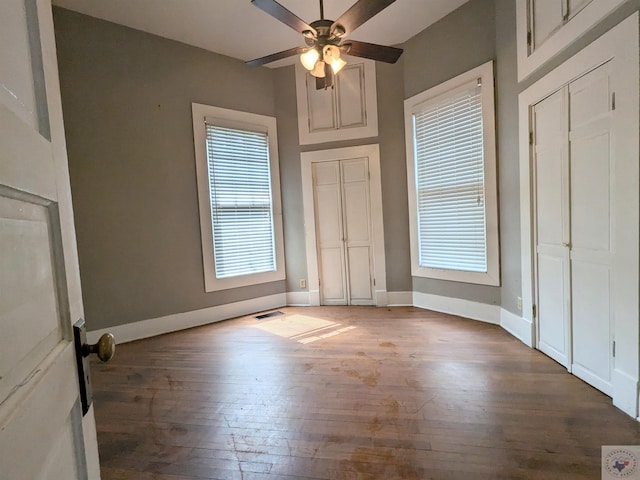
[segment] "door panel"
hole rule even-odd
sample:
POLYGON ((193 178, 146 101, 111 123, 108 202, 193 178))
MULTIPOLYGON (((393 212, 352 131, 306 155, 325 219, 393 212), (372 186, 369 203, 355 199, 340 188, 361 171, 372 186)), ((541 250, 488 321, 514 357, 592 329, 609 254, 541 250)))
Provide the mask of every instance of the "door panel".
POLYGON ((373 305, 373 294, 370 270, 370 266, 371 252, 369 246, 362 246, 360 247, 350 247, 348 250, 348 257, 349 269, 351 273, 349 280, 350 305, 373 305), (356 275, 352 272, 358 272, 356 275))
POLYGON ((529 0, 531 6, 530 11, 530 15, 532 22, 531 30, 533 35, 533 48, 537 49, 554 33, 563 25, 563 9, 561 1, 537 0, 529 0))
POLYGON ((336 123, 333 105, 333 96, 331 90, 317 89, 315 79, 310 73, 306 73, 306 79, 309 119, 309 132, 316 132, 326 130, 332 130, 336 128, 336 123))
POLYGON ((567 262, 560 256, 547 256, 538 254, 538 326, 539 332, 538 345, 539 349, 563 365, 568 367, 568 323, 569 325, 567 302, 568 293, 566 286, 568 282, 567 273, 567 262))
POLYGON ((534 119, 535 145, 534 149, 536 224, 536 257, 538 321, 538 348, 566 367, 570 365, 569 269, 568 232, 568 202, 566 133, 566 97, 563 91, 558 91, 534 107, 534 119))
POLYGON ((0 66, 2 64, 0 96, 0 101, 25 123, 33 129, 38 129, 38 120, 36 108, 34 74, 31 61, 31 50, 32 46, 29 41, 27 10, 27 3, 23 0, 3 0, 0 4, 0 19, 3 19, 0 31, 0 44, 4 46, 11 45, 12 48, 0 48, 0 66))
POLYGON ((572 153, 571 164, 571 209, 572 215, 571 228, 572 248, 606 252, 610 252, 611 240, 611 192, 610 188, 611 168, 609 154, 610 147, 609 132, 603 131, 593 136, 589 135, 581 138, 572 135, 571 148, 572 153))
POLYGON ((341 161, 344 203, 345 227, 345 242, 347 253, 347 268, 349 284, 350 303, 360 305, 374 305, 373 279, 371 226, 368 162, 366 158, 345 160, 341 161))
POLYGON ((71 324, 83 315, 78 266, 56 61, 51 5, 49 0, 3 0, 0 4, 0 40, 3 46, 0 56, 0 213, 0 477, 10 479, 100 479, 92 409, 83 420, 80 406, 79 389, 71 324))
POLYGON ((322 248, 320 255, 321 293, 322 305, 348 305, 347 291, 345 287, 344 266, 345 260, 344 255, 344 251, 341 246, 333 248, 322 248))
POLYGON ((340 169, 339 162, 313 163, 315 217, 318 247, 321 303, 325 304, 338 305, 346 305, 348 301, 348 295, 344 267, 345 261, 342 209, 342 202, 340 188, 340 169))
POLYGON ((68 373, 69 365, 75 364, 75 354, 73 346, 67 343, 60 343, 28 378, 27 383, 34 389, 18 402, 12 402, 12 395, 2 407, 14 409, 17 414, 3 422, 2 439, 11 439, 3 442, 3 447, 0 451, 0 463, 2 467, 2 478, 13 479, 79 479, 100 477, 87 477, 83 448, 83 440, 81 423, 82 415, 77 393, 78 387, 76 378, 68 373))
POLYGON ((611 281, 613 261, 612 240, 612 192, 613 170, 612 142, 610 136, 610 66, 606 64, 569 84, 570 106, 570 131, 569 135, 571 155, 571 255, 573 362, 572 371, 581 378, 607 394, 611 394, 612 346, 612 285, 611 281))
POLYGON ((6 399, 12 388, 34 370, 37 366, 64 337, 59 312, 54 267, 56 260, 54 256, 48 209, 41 205, 0 196, 0 272, 14 272, 14 275, 0 275, 0 318, 4 327, 0 342, 0 402, 6 399))
POLYGON ((573 373, 607 394, 611 396, 611 353, 609 340, 611 336, 610 320, 611 304, 611 272, 609 266, 583 262, 572 262, 572 304, 573 364, 572 369, 573 373))
POLYGON ((338 84, 337 95, 339 118, 339 128, 361 127, 366 125, 366 113, 364 83, 364 64, 352 64, 344 67, 336 77, 336 80, 338 84))

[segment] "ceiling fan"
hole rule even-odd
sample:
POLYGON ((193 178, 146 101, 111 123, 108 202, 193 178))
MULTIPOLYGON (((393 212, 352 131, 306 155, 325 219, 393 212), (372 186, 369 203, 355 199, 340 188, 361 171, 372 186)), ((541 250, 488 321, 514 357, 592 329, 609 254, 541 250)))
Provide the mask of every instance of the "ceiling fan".
POLYGON ((320 19, 308 24, 274 0, 251 0, 251 3, 270 15, 303 35, 306 45, 293 48, 245 62, 251 66, 258 66, 299 54, 303 65, 316 79, 316 88, 321 89, 333 86, 333 77, 346 63, 341 57, 341 53, 388 63, 395 63, 402 53, 403 49, 358 41, 343 39, 361 25, 396 1, 394 0, 359 0, 335 21, 324 19, 323 0, 319 0, 320 6, 320 19))

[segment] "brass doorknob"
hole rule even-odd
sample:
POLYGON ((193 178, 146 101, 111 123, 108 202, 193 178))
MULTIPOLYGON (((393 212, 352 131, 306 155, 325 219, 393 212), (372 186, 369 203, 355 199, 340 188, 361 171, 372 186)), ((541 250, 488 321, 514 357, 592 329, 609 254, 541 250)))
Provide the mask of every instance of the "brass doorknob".
POLYGON ((101 361, 106 362, 114 357, 116 345, 114 336, 110 333, 106 333, 101 336, 96 344, 84 344, 82 347, 82 353, 85 357, 91 354, 96 354, 101 361))

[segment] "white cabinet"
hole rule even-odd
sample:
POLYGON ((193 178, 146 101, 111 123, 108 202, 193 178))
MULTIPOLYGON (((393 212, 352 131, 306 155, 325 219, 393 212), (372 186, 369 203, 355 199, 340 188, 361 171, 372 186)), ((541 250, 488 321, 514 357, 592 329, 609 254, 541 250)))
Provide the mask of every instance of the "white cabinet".
POLYGON ((378 136, 375 62, 361 59, 349 59, 347 65, 335 76, 335 87, 317 90, 315 78, 300 65, 296 65, 296 83, 298 110, 299 140, 301 145, 378 136))
POLYGON ((521 81, 584 34, 624 2, 626 0, 517 0, 517 36, 518 80, 521 81))

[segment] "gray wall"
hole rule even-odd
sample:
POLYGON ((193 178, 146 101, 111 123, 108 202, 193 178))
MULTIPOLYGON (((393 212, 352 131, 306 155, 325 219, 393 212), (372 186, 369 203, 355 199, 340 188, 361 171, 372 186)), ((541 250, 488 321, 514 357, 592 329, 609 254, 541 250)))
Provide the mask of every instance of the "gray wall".
POLYGON ((518 140, 518 100, 515 2, 511 0, 495 0, 496 24, 496 59, 495 72, 496 118, 500 223, 501 277, 501 306, 518 315, 517 297, 522 297, 520 243, 519 153, 518 140))
MULTIPOLYGON (((480 65, 496 58, 496 40, 494 0, 471 0, 439 21, 404 43, 404 98, 408 98, 480 65)), ((413 291, 459 298, 490 304, 499 305, 501 300, 501 288, 417 277, 413 277, 413 291)), ((496 85, 501 84, 497 78, 496 85)))
POLYGON ((286 276, 286 290, 290 292, 300 291, 299 279, 307 279, 306 256, 302 191, 300 153, 298 136, 297 107, 295 84, 295 70, 293 66, 278 69, 274 71, 274 82, 279 153, 285 244, 286 276))
POLYGON ((58 8, 54 14, 62 95, 83 292, 88 328, 92 330, 286 291, 284 281, 205 294, 204 288, 191 111, 191 103, 196 102, 275 116, 273 72, 267 69, 248 69, 243 62, 58 8))

